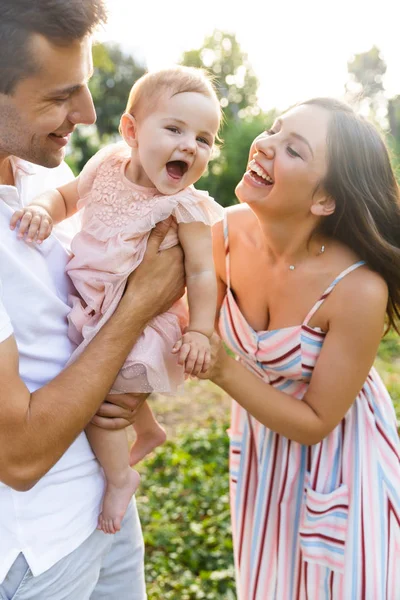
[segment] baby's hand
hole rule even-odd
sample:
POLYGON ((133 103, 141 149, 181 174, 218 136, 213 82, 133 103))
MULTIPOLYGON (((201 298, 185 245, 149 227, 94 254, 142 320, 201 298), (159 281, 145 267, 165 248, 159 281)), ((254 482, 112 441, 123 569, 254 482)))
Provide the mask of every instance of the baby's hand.
POLYGON ((31 205, 15 212, 12 217, 10 223, 10 227, 13 231, 19 222, 19 228, 18 237, 21 238, 27 233, 26 241, 30 243, 36 239, 37 243, 40 244, 50 235, 53 227, 53 222, 52 218, 45 208, 35 205, 31 205))
POLYGON ((185 373, 195 376, 202 372, 206 372, 209 368, 211 355, 210 344, 209 338, 205 335, 201 333, 193 331, 187 331, 175 345, 173 349, 173 353, 179 353, 178 358, 179 364, 185 365, 185 373))

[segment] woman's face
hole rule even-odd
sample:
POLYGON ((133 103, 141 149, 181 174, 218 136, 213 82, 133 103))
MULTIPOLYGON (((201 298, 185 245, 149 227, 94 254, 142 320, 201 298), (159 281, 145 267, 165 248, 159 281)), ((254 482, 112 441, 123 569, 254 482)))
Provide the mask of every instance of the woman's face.
POLYGON ((302 105, 287 112, 277 119, 270 130, 264 132, 255 139, 250 150, 248 167, 246 172, 236 188, 236 194, 239 200, 249 204, 256 212, 283 217, 309 215, 312 206, 325 197, 325 191, 321 188, 315 193, 318 184, 325 176, 327 169, 326 146, 327 133, 331 114, 324 109, 311 105, 302 105))

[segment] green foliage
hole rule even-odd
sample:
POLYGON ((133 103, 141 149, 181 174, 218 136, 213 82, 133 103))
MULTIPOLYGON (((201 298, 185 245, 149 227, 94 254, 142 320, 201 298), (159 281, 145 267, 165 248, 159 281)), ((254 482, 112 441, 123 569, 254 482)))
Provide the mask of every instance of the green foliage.
POLYGON ((145 70, 143 66, 136 63, 133 57, 124 54, 117 44, 100 44, 94 47, 94 73, 89 85, 97 112, 97 120, 96 125, 100 138, 118 135, 118 131, 120 118, 125 110, 130 91, 136 80, 144 74, 145 70))
POLYGON ((400 339, 398 335, 392 331, 382 340, 379 348, 378 357, 376 361, 376 366, 385 384, 392 399, 395 409, 397 417, 400 424, 400 339))
POLYGON ((149 600, 195 600, 206 599, 215 600, 235 598, 234 572, 228 500, 228 438, 226 434, 226 425, 205 423, 205 429, 180 433, 174 441, 169 441, 142 465, 143 473, 140 489, 141 495, 137 498, 146 543, 146 575, 149 600))
POLYGON ((384 90, 382 78, 386 71, 387 67, 385 62, 381 57, 379 49, 374 45, 369 51, 357 54, 348 63, 348 72, 352 75, 354 79, 361 87, 362 93, 366 98, 373 99, 376 95, 384 90))
POLYGON ((206 69, 215 77, 215 83, 225 115, 226 120, 238 118, 250 114, 249 109, 256 106, 257 98, 258 80, 254 73, 246 55, 242 50, 234 34, 215 30, 212 35, 206 38, 201 48, 196 50, 191 50, 184 53, 181 61, 183 65, 206 69))
POLYGON ((351 79, 346 86, 350 101, 357 106, 368 109, 369 119, 384 130, 385 137, 392 154, 392 164, 399 180, 400 158, 400 94, 388 99, 385 93, 383 80, 387 67, 385 62, 380 53, 379 47, 373 46, 369 51, 355 55, 348 63, 348 71, 351 79), (376 117, 377 113, 382 113, 386 105, 387 113, 386 121, 376 117))

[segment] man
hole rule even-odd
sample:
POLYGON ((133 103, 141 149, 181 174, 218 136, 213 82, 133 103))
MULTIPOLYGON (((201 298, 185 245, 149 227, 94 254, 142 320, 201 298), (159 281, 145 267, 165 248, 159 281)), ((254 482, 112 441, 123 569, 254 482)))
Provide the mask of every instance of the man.
POLYGON ((83 432, 90 419, 104 427, 125 427, 134 420, 134 406, 105 403, 95 417, 128 353, 151 318, 167 309, 183 293, 183 271, 181 250, 177 248, 157 253, 168 225, 157 227, 151 236, 143 263, 130 279, 118 309, 77 361, 64 369, 73 347, 67 337, 67 299, 69 283, 64 273, 67 255, 59 240, 66 233, 59 230, 41 246, 27 244, 8 228, 13 210, 27 204, 38 192, 64 184, 72 176, 63 162, 67 141, 78 123, 94 123, 95 113, 87 83, 92 71, 90 35, 95 27, 106 18, 101 0, 1 0, 0 39, 0 483, 0 598, 20 600, 142 600, 146 597, 143 572, 143 542, 135 504, 128 512, 120 532, 112 537, 96 529, 103 491, 102 474, 83 432))

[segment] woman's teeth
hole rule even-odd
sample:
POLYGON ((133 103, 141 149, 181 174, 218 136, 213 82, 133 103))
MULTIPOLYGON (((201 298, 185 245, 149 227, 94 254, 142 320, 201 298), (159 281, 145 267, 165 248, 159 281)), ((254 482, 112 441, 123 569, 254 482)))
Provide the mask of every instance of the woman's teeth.
POLYGON ((273 182, 272 178, 254 161, 249 162, 249 169, 253 171, 259 176, 268 182, 272 184, 273 182))

